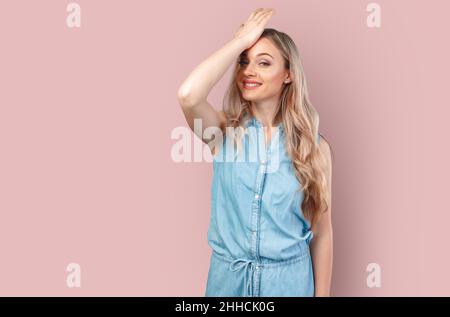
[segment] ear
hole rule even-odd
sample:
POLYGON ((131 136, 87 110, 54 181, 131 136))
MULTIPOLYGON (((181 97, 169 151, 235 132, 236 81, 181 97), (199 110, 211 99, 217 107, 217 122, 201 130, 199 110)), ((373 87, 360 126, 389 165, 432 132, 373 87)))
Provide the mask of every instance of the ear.
POLYGON ((284 83, 286 84, 291 82, 290 76, 289 75, 285 78, 284 83))

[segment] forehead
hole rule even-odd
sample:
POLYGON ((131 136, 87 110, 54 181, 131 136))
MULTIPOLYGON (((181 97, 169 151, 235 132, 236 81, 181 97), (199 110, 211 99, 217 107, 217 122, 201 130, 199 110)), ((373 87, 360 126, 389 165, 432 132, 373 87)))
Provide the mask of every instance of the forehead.
MULTIPOLYGON (((263 53, 267 53, 271 55, 275 59, 279 59, 281 58, 281 54, 279 53, 278 49, 273 43, 270 39, 264 38, 260 38, 255 44, 241 53, 241 57, 255 58, 259 54, 263 53)), ((266 55, 261 55, 266 57, 268 56, 266 55)))

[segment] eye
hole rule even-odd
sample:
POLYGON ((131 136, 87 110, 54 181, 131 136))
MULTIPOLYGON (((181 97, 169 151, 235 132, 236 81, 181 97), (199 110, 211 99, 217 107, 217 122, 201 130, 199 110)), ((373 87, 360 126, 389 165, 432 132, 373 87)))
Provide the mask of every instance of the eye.
MULTIPOLYGON (((238 61, 238 64, 242 66, 242 65, 247 64, 248 64, 248 62, 244 60, 240 60, 242 61, 238 61)), ((270 66, 270 63, 264 62, 260 62, 259 65, 270 66)))

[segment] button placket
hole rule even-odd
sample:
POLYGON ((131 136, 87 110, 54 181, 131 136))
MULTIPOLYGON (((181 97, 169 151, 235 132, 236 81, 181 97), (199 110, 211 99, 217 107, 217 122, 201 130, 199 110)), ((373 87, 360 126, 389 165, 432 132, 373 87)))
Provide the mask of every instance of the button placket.
POLYGON ((258 126, 258 131, 260 150, 259 149, 260 158, 259 173, 257 173, 256 191, 255 198, 257 204, 255 204, 256 214, 257 215, 256 219, 255 226, 257 233, 255 243, 255 247, 257 251, 256 255, 257 261, 255 264, 255 269, 253 273, 255 274, 255 278, 253 279, 254 285, 254 296, 259 296, 259 282, 261 270, 261 264, 259 261, 259 225, 261 214, 262 197, 266 175, 267 166, 268 162, 267 151, 265 141, 265 137, 264 132, 259 123, 258 126))
POLYGON ((266 177, 267 167, 270 160, 270 146, 272 142, 266 148, 264 131, 261 124, 254 119, 253 122, 256 127, 257 134, 256 132, 260 164, 257 166, 258 170, 256 176, 252 208, 251 235, 251 252, 254 259, 254 270, 250 273, 255 275, 252 279, 252 288, 251 293, 255 296, 259 296, 260 277, 262 265, 259 258, 259 236, 262 199, 264 184, 266 177))

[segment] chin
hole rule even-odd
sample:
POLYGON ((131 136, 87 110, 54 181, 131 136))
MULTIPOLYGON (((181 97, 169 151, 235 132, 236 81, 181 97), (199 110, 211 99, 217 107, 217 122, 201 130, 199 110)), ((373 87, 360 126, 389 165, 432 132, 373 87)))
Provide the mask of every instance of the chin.
POLYGON ((259 94, 255 94, 244 92, 242 92, 242 96, 245 100, 250 101, 256 101, 260 99, 261 99, 259 94))
POLYGON ((243 99, 248 102, 255 102, 259 100, 259 98, 254 98, 250 97, 250 98, 244 96, 244 97, 243 99))

